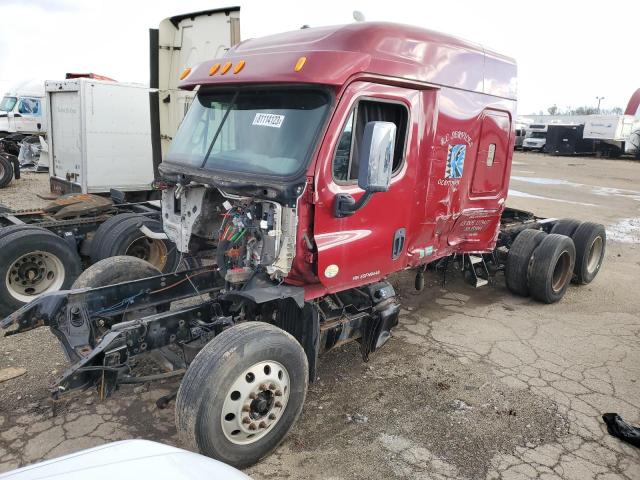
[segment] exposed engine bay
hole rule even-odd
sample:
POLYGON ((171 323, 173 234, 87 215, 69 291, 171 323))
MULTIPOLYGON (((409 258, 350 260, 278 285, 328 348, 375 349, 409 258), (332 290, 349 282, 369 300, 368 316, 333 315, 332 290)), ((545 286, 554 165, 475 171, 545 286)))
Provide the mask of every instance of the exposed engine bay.
POLYGON ((272 280, 280 281, 288 275, 295 253, 297 218, 295 208, 286 207, 274 201, 237 196, 209 186, 196 184, 185 187, 179 185, 163 191, 163 221, 165 233, 180 252, 187 253, 205 249, 215 249, 215 259, 222 277, 231 285, 246 283, 256 272, 265 272, 272 280))

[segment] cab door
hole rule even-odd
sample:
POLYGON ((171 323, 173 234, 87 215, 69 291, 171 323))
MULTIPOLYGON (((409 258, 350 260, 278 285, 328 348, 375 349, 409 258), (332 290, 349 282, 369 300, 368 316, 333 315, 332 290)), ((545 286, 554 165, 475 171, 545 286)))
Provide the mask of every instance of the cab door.
POLYGON ((411 153, 416 151, 414 144, 416 135, 412 134, 412 111, 418 111, 420 99, 416 91, 395 87, 356 81, 346 89, 331 121, 320 152, 316 170, 314 236, 318 251, 318 278, 332 292, 372 282, 404 267, 407 263, 406 252, 410 215, 414 203, 415 161, 411 153), (360 147, 365 124, 374 121, 392 122, 397 126, 392 177, 388 191, 373 194, 369 202, 350 216, 340 218, 335 215, 335 199, 338 194, 349 194, 357 201, 365 192, 357 186, 360 147))

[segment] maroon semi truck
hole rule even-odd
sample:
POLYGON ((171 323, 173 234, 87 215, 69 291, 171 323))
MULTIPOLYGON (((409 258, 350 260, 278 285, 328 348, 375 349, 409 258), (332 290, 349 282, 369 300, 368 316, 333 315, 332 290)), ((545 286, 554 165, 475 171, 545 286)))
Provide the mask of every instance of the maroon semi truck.
POLYGON ((531 213, 505 208, 513 149, 516 102, 516 66, 513 60, 472 43, 419 28, 383 23, 359 23, 345 26, 308 29, 242 42, 222 57, 184 70, 181 87, 198 92, 160 168, 165 232, 181 254, 209 254, 212 260, 205 267, 163 275, 140 259, 125 257, 106 258, 85 271, 70 290, 43 295, 5 319, 1 325, 14 333, 45 325, 58 337, 72 365, 53 386, 53 397, 93 386, 103 398, 120 384, 184 375, 176 397, 176 424, 182 440, 192 448, 241 468, 255 462, 278 446, 302 411, 308 381, 313 381, 319 354, 350 341, 357 341, 364 360, 385 343, 398 320, 400 306, 388 276, 401 270, 415 269, 417 289, 424 288, 424 271, 460 270, 473 285, 482 286, 503 272, 510 291, 550 304, 561 299, 570 282, 586 284, 596 276, 603 259, 606 239, 603 226, 574 220, 541 219, 531 213), (132 369, 140 357, 151 350, 173 363, 174 371, 152 377, 135 377, 132 369))

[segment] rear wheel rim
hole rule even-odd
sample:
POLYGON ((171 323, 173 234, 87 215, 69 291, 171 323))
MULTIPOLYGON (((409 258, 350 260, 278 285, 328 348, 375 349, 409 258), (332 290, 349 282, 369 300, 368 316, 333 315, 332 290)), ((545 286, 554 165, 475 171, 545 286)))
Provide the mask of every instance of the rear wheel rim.
POLYGON ((263 361, 255 364, 246 370, 235 380, 226 394, 221 415, 221 424, 225 437, 234 444, 243 445, 254 443, 272 431, 283 415, 287 405, 290 394, 290 377, 286 368, 277 361, 263 361))
POLYGON ((57 256, 49 252, 39 251, 34 251, 23 255, 14 260, 6 275, 5 282, 6 289, 13 298, 22 302, 27 303, 42 294, 60 289, 64 283, 66 275, 66 271, 62 262, 57 256))
POLYGON ((569 269, 570 265, 570 256, 568 251, 563 251, 558 258, 555 265, 552 277, 552 287, 553 291, 557 293, 563 288, 567 281, 570 273, 569 269))
POLYGON ((168 253, 167 247, 163 241, 158 239, 154 239, 144 236, 133 241, 126 249, 125 254, 131 256, 139 258, 148 262, 158 269, 163 271, 167 261, 168 253))
POLYGON ((591 245, 589 249, 587 265, 587 272, 590 274, 596 271, 600 263, 600 259, 602 254, 603 248, 604 243, 602 237, 598 235, 594 240, 591 245))

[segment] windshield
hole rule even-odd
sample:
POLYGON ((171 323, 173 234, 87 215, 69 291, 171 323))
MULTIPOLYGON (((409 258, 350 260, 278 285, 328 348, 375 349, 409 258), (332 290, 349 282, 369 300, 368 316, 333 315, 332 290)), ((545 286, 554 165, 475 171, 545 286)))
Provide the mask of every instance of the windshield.
POLYGON ((5 96, 0 103, 0 111, 9 112, 13 109, 17 101, 16 97, 5 96))
POLYGON ((535 138, 542 139, 546 138, 546 132, 531 132, 529 138, 535 138))
POLYGON ((206 170, 221 170, 287 176, 297 173, 305 164, 315 144, 329 105, 329 96, 322 91, 306 89, 282 89, 263 88, 247 90, 228 90, 213 92, 199 92, 180 127, 166 157, 166 161, 206 170))

